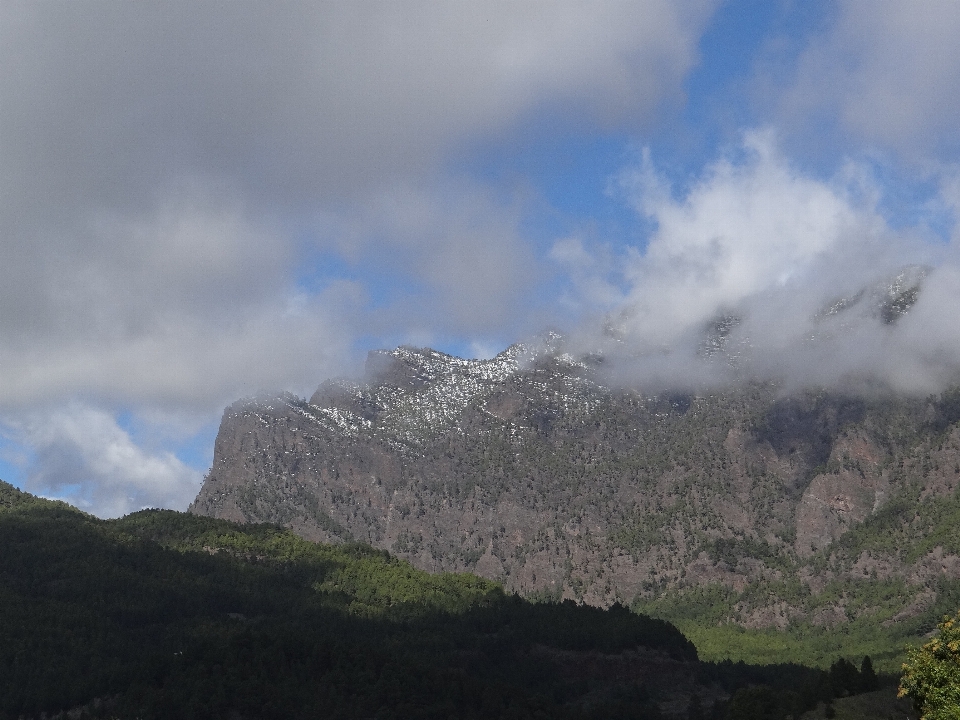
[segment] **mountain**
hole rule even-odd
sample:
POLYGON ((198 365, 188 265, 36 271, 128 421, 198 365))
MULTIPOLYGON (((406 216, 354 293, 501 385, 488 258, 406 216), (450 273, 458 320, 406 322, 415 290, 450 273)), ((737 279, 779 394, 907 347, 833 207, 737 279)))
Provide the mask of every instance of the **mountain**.
MULTIPOLYGON (((707 649, 729 646, 743 628, 759 631, 790 630, 803 647, 775 651, 826 665, 843 647, 837 628, 853 633, 855 647, 875 654, 893 670, 905 639, 920 636, 960 602, 960 389, 925 398, 815 390, 787 393, 775 382, 745 382, 703 393, 646 393, 609 384, 603 355, 570 355, 558 335, 531 346, 515 345, 491 360, 464 360, 432 350, 407 347, 369 353, 364 380, 327 380, 308 401, 289 394, 243 400, 226 409, 216 441, 213 466, 189 512, 237 521, 278 523, 311 540, 371 543, 430 571, 471 571, 529 597, 573 599, 602 607, 617 601, 673 620, 707 649)), ((878 294, 888 311, 885 322, 908 310, 916 291, 905 281, 898 290, 878 294)), ((862 300, 855 297, 835 312, 847 312, 862 300)))

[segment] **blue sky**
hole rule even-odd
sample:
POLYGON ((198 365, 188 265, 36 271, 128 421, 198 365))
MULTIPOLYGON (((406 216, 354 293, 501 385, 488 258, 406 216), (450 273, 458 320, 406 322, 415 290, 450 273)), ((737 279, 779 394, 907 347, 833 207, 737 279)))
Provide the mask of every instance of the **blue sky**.
POLYGON ((289 390, 307 396, 326 376, 359 374, 367 350, 407 343, 470 356, 488 355, 551 326, 590 347, 603 325, 615 325, 634 363, 623 369, 624 381, 654 386, 724 382, 691 352, 697 332, 717 314, 737 313, 750 372, 823 386, 866 373, 902 392, 931 393, 960 378, 958 211, 960 207, 960 52, 960 4, 947 0, 636 0, 629 2, 289 2, 285 4, 172 0, 145 5, 108 0, 39 3, 15 0, 0 7, 0 377, 0 477, 33 492, 67 499, 98 515, 113 516, 148 506, 186 508, 210 464, 217 425, 226 405, 261 391, 289 390), (881 327, 867 312, 854 327, 815 329, 824 339, 813 351, 803 344, 823 303, 873 287, 907 268, 922 267, 923 299, 897 328, 881 327))

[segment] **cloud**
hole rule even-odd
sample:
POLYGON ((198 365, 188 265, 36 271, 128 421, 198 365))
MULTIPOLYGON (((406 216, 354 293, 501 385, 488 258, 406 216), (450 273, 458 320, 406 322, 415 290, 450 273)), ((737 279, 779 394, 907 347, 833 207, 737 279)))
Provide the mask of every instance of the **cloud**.
POLYGON ((563 303, 575 311, 605 312, 622 304, 624 300, 622 289, 615 283, 611 281, 611 275, 617 259, 609 246, 594 246, 587 249, 582 238, 575 236, 569 236, 556 241, 549 252, 549 259, 558 265, 567 275, 572 284, 572 292, 563 297, 563 303))
POLYGON ((292 2, 280 4, 173 1, 154 4, 8 2, 0 10, 0 245, 0 362, 10 383, 0 391, 0 404, 21 403, 75 393, 123 401, 217 403, 241 387, 305 382, 344 366, 353 339, 388 319, 402 331, 474 332, 488 330, 510 314, 532 271, 514 211, 480 186, 452 178, 443 168, 454 148, 499 133, 549 107, 563 107, 568 121, 635 126, 668 97, 679 97, 680 80, 696 60, 696 42, 714 4, 708 0, 538 4, 334 3, 292 2), (312 246, 341 255, 358 268, 352 286, 305 299, 298 266, 312 246), (408 302, 400 292, 374 315, 357 312, 365 296, 384 288, 363 286, 362 267, 390 266, 389 283, 418 289, 408 302))
POLYGON ((147 507, 185 507, 195 495, 202 480, 201 473, 186 466, 171 453, 164 452, 149 454, 135 444, 127 432, 118 426, 111 415, 91 407, 72 403, 54 411, 30 414, 17 428, 19 439, 31 446, 34 457, 25 485, 27 489, 45 496, 65 500, 88 512, 104 517, 115 517, 147 507))
POLYGON ((634 334, 648 342, 671 342, 687 329, 706 322, 722 308, 735 308, 748 297, 806 280, 817 260, 843 242, 852 243, 877 232, 879 219, 858 212, 830 186, 795 174, 777 151, 772 133, 747 133, 743 148, 748 158, 739 164, 724 159, 712 166, 681 202, 674 200, 649 165, 623 179, 633 189, 636 209, 655 220, 658 227, 644 253, 630 264, 627 274, 633 288, 626 301, 625 320, 634 334))
POLYGON ((849 167, 828 182, 797 171, 779 152, 774 134, 768 130, 746 133, 743 145, 709 167, 682 197, 675 197, 648 160, 622 176, 623 188, 639 210, 657 225, 646 247, 627 251, 618 280, 628 286, 619 305, 610 312, 608 326, 614 327, 617 342, 589 336, 580 342, 605 343, 619 355, 625 381, 667 385, 718 384, 745 377, 778 378, 788 383, 856 386, 875 381, 908 392, 931 392, 960 377, 960 341, 948 316, 957 305, 957 255, 920 228, 893 231, 875 208, 881 193, 869 185, 869 169, 849 167), (911 290, 920 283, 919 299, 902 318, 890 309, 895 302, 910 304, 911 290))
POLYGON ((185 506, 186 470, 162 453, 141 449, 108 419, 111 413, 217 416, 225 403, 258 390, 283 388, 307 394, 322 377, 349 371, 360 337, 408 338, 511 332, 523 325, 525 293, 539 278, 523 233, 519 205, 450 169, 462 154, 531 123, 550 121, 569 128, 643 128, 660 107, 682 102, 682 80, 697 61, 697 41, 717 0, 522 3, 348 2, 230 2, 178 0, 147 4, 92 0, 81 3, 14 0, 0 4, 0 368, 0 412, 34 458, 30 487, 66 488, 94 511, 113 513, 151 503, 185 506), (39 420, 36 407, 72 407, 39 420), (129 492, 120 476, 129 466, 129 492))
POLYGON ((411 282, 389 307, 379 311, 378 325, 385 331, 413 323, 433 328, 437 333, 481 333, 504 329, 520 320, 515 311, 535 288, 538 273, 533 255, 520 233, 521 209, 517 203, 509 204, 491 197, 491 193, 474 183, 450 181, 444 189, 397 183, 370 195, 365 206, 345 222, 336 217, 332 234, 341 243, 340 252, 354 265, 382 274, 410 278, 411 282))
POLYGON ((340 324, 361 301, 356 290, 341 282, 318 295, 303 298, 288 276, 291 271, 290 249, 275 229, 248 219, 233 206, 191 198, 142 218, 97 217, 72 235, 25 247, 3 270, 0 361, 6 379, 0 390, 0 406, 28 408, 31 404, 87 395, 108 403, 153 403, 208 409, 221 405, 238 392, 302 382, 307 371, 336 370, 352 338, 340 324), (33 272, 17 275, 21 266, 33 272))
POLYGON ((897 152, 911 160, 930 164, 945 152, 955 159, 960 148, 956 132, 956 119, 960 113, 960 48, 955 40, 960 30, 960 4, 949 0, 922 0, 906 3, 895 0, 845 0, 839 3, 830 26, 813 40, 798 59, 792 79, 779 100, 779 119, 785 126, 800 127, 814 138, 822 138, 827 127, 839 127, 850 141, 897 152))
POLYGON ((39 222, 95 207, 138 208, 184 176, 224 183, 263 208, 309 208, 434 166, 455 143, 501 131, 547 105, 563 107, 569 118, 633 126, 667 96, 680 97, 680 81, 696 60, 696 42, 714 3, 707 0, 537 4, 496 2, 478 4, 289 2, 270 7, 254 2, 219 3, 172 0, 147 7, 114 2, 58 3, 8 2, 0 12, 3 114, 5 194, 39 222))

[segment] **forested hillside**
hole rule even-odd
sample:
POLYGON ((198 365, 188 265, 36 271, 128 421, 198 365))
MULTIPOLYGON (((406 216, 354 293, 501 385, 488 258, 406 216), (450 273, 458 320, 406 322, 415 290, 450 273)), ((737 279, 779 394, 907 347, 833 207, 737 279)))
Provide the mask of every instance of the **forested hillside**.
POLYGON ((671 625, 616 606, 603 610, 570 602, 535 604, 504 592, 499 585, 472 575, 431 575, 368 545, 316 545, 274 525, 246 525, 166 511, 143 511, 115 521, 100 521, 64 504, 38 499, 3 483, 0 487, 0 718, 33 718, 71 710, 71 718, 316 718, 686 718, 694 711, 707 718, 741 718, 738 709, 759 697, 784 715, 812 707, 817 701, 869 690, 877 680, 845 660, 828 672, 801 667, 698 663, 695 647, 671 625))

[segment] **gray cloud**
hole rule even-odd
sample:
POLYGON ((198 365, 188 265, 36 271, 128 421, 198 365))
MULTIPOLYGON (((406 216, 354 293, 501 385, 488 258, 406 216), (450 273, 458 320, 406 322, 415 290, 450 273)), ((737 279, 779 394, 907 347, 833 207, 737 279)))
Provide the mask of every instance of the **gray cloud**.
POLYGON ((780 123, 821 138, 826 125, 837 125, 850 137, 884 149, 893 150, 921 164, 935 162, 939 154, 947 150, 953 158, 959 150, 955 122, 960 113, 960 47, 955 39, 960 31, 960 4, 949 0, 918 0, 910 3, 896 0, 844 0, 838 4, 835 19, 823 33, 815 37, 800 57, 786 92, 777 91, 780 123))
MULTIPOLYGON (((139 366, 141 384, 157 383, 189 403, 196 387, 190 380, 179 390, 154 369, 159 363, 190 364, 189 355, 209 374, 207 383, 234 389, 236 344, 245 335, 256 353, 255 320, 297 301, 296 265, 304 231, 324 246, 373 264, 393 252, 411 282, 425 284, 450 308, 449 326, 489 327, 524 280, 521 242, 508 214, 473 187, 451 198, 448 179, 438 180, 436 164, 455 143, 502 130, 548 102, 581 107, 572 115, 607 122, 632 122, 678 88, 711 3, 702 1, 540 5, 403 3, 198 3, 172 1, 147 5, 118 2, 5 2, 0 10, 0 156, 0 234, 5 261, 0 272, 0 324, 7 363, 38 353, 43 360, 28 382, 14 382, 2 395, 26 403, 33 392, 66 392, 128 384, 113 365, 157 352, 155 362, 139 366), (493 288, 488 310, 473 287, 493 288), (99 362, 110 370, 95 378, 99 362), (191 335, 204 341, 186 348, 191 335)), ((332 324, 340 309, 333 305, 286 323, 293 334, 332 324)), ((341 348, 355 329, 342 326, 328 345, 341 348)), ((253 364, 253 376, 279 359, 253 364)), ((284 377, 282 372, 263 375, 264 383, 284 377)))
MULTIPOLYGON (((489 139, 550 108, 564 108, 564 122, 639 128, 662 103, 680 102, 680 81, 696 60, 696 44, 715 0, 584 3, 289 2, 279 3, 167 0, 150 4, 105 0, 38 2, 11 0, 0 5, 0 249, 0 408, 8 428, 25 428, 30 407, 79 398, 86 412, 218 412, 225 402, 263 387, 304 390, 318 378, 344 370, 358 336, 388 327, 408 336, 487 330, 511 317, 533 269, 512 208, 444 170, 453 150, 489 139), (301 280, 301 261, 316 250, 337 254, 356 267, 390 267, 390 282, 418 288, 409 299, 371 306, 377 287, 327 279, 319 291, 301 280)), ((57 437, 23 431, 16 436, 38 451, 32 483, 52 488, 71 463, 85 469, 78 480, 95 513, 138 504, 109 505, 115 474, 80 453, 66 421, 48 424, 57 437)), ((129 460, 164 488, 186 476, 157 454, 129 460)), ((82 438, 93 454, 120 442, 106 431, 82 438)), ((145 502, 175 501, 140 489, 145 502)))
POLYGON ((118 2, 5 3, 2 10, 4 127, 8 188, 35 217, 50 218, 44 198, 57 194, 60 213, 93 207, 140 207, 187 175, 221 182, 273 207, 311 207, 395 176, 429 168, 456 141, 502 130, 545 103, 562 104, 572 116, 608 122, 628 121, 649 112, 664 95, 678 94, 680 80, 695 60, 694 46, 712 3, 703 0, 549 4, 404 2, 400 3, 222 3, 169 0, 147 6, 118 2))
POLYGON ((414 278, 418 282, 391 306, 380 311, 376 326, 383 332, 409 324, 411 318, 436 333, 515 331, 524 320, 515 313, 535 284, 538 272, 533 255, 519 231, 521 208, 498 202, 483 188, 471 183, 450 181, 444 189, 398 184, 368 195, 366 205, 346 222, 336 222, 333 232, 344 256, 376 272, 414 278))

